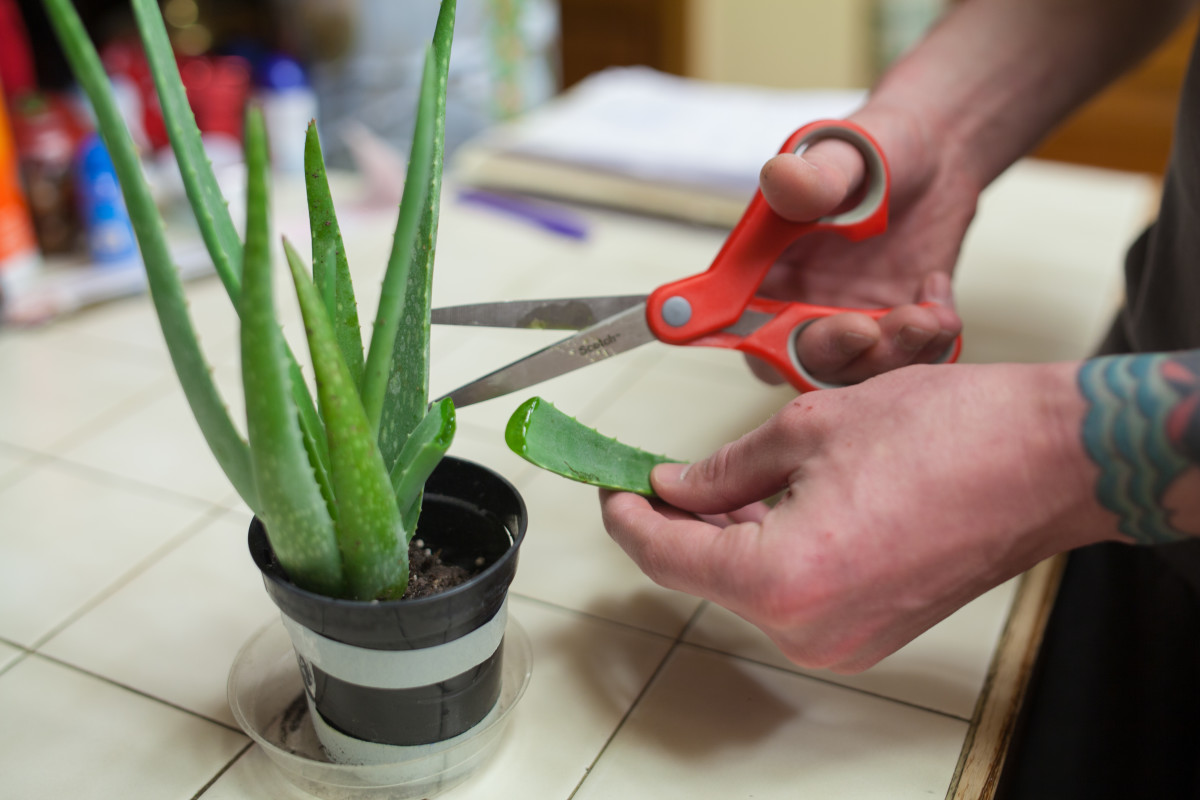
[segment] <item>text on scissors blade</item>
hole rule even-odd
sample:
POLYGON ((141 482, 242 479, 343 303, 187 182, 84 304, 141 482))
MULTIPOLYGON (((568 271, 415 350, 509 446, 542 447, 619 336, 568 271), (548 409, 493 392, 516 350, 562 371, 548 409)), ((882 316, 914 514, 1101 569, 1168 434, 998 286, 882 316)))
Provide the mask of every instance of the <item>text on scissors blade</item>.
POLYGON ((605 351, 607 348, 617 342, 620 337, 619 333, 613 333, 596 340, 585 343, 576 348, 575 353, 581 356, 587 356, 592 354, 596 354, 606 358, 614 354, 605 351))

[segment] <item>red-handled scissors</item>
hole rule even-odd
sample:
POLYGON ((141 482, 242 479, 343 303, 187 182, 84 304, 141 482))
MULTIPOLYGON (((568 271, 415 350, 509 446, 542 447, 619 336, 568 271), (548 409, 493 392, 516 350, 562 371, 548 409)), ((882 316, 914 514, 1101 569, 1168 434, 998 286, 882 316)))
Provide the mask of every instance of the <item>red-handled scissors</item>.
MULTIPOLYGON (((853 310, 880 319, 891 308, 853 309, 781 301, 755 296, 760 284, 787 247, 806 234, 827 230, 855 242, 886 231, 890 177, 887 163, 875 140, 859 126, 844 120, 822 120, 805 125, 790 136, 779 152, 796 152, 823 139, 838 139, 853 145, 865 160, 866 174, 859 202, 850 210, 806 222, 788 221, 772 211, 759 190, 706 272, 660 286, 648 295, 512 301, 466 305, 433 310, 432 323, 579 331, 575 334, 447 394, 458 407, 504 395, 657 340, 671 344, 727 348, 749 353, 769 363, 801 391, 832 387, 808 374, 796 353, 796 339, 806 325, 820 318, 853 310)), ((956 361, 962 346, 959 336, 940 360, 956 361)))

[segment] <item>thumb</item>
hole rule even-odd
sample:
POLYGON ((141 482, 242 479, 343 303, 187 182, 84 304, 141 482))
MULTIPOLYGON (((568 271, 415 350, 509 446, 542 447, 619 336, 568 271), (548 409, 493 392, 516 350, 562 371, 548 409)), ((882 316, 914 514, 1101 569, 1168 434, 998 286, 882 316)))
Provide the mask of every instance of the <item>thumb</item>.
POLYGON ((788 487, 789 480, 805 458, 806 447, 798 446, 795 439, 783 435, 777 415, 772 420, 743 437, 722 447, 709 457, 691 464, 668 463, 656 466, 651 474, 651 484, 661 499, 675 507, 699 514, 726 514, 771 496, 788 487))
POLYGON ((786 219, 794 221, 809 221, 835 212, 854 192, 862 181, 865 167, 862 156, 848 143, 832 139, 820 141, 804 151, 803 155, 790 153, 779 154, 767 161, 760 173, 760 189, 771 208, 786 219))

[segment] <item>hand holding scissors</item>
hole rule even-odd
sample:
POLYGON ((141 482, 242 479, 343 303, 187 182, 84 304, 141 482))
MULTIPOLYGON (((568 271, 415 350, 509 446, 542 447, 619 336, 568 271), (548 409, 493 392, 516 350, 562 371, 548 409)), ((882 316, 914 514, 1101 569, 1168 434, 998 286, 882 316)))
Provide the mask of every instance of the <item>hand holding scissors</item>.
MULTIPOLYGON (((498 302, 435 309, 433 323, 506 327, 573 329, 579 332, 451 392, 448 396, 460 407, 509 393, 657 340, 675 345, 718 347, 739 350, 767 362, 800 391, 832 387, 809 374, 797 355, 796 340, 808 323, 852 310, 879 320, 890 308, 851 309, 769 299, 756 294, 768 271, 788 246, 804 235, 827 230, 854 242, 882 233, 887 227, 889 180, 888 166, 876 142, 862 129, 847 121, 818 121, 802 127, 786 140, 780 152, 796 152, 822 139, 835 138, 853 145, 865 160, 866 174, 858 202, 849 210, 807 222, 792 222, 774 213, 759 190, 706 272, 660 286, 648 295, 498 302)), ((954 361, 962 348, 959 336, 941 360, 954 361)))

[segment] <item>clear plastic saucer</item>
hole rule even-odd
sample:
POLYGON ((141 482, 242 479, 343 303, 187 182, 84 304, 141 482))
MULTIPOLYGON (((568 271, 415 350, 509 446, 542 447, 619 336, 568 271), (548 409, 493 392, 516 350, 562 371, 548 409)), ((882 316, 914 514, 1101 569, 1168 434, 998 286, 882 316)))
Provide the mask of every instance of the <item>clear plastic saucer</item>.
POLYGON ((330 763, 315 735, 292 644, 280 620, 267 625, 247 641, 235 659, 229 675, 227 690, 232 713, 240 727, 258 743, 271 762, 288 781, 311 795, 328 800, 429 798, 459 784, 484 765, 499 743, 511 711, 526 690, 532 671, 532 649, 526 632, 510 615, 505 634, 500 695, 494 710, 476 726, 451 740, 421 746, 396 748, 399 755, 395 762, 362 766, 330 763))

